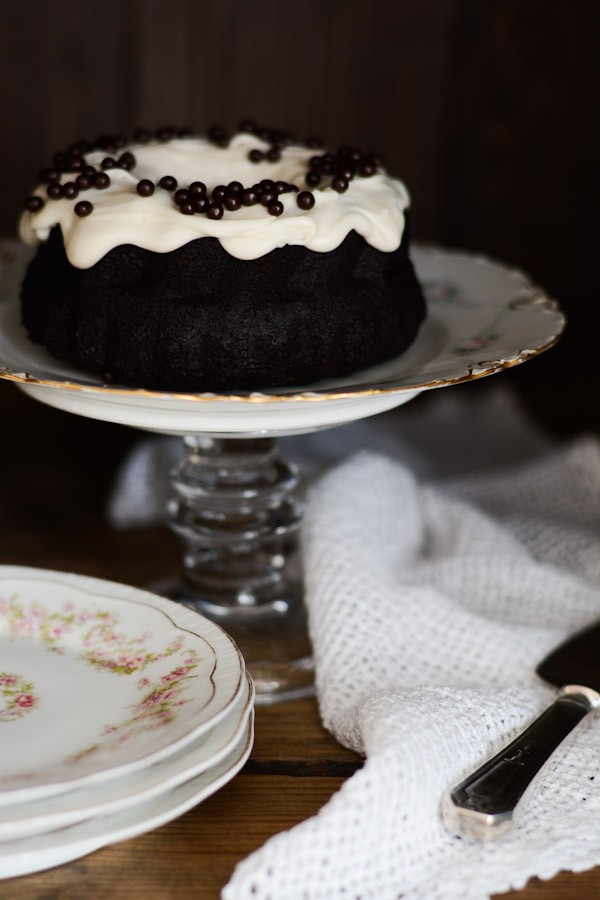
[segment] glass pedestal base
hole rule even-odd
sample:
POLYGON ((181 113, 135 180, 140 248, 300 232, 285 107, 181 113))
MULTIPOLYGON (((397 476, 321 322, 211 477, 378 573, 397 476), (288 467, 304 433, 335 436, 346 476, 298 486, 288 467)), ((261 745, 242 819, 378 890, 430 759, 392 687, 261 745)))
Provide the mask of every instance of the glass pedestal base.
POLYGON ((302 505, 297 495, 298 477, 295 469, 277 456, 275 438, 215 438, 192 436, 184 438, 188 454, 172 475, 173 498, 169 506, 169 525, 184 545, 183 578, 153 586, 157 592, 193 608, 223 627, 239 646, 255 684, 257 703, 272 703, 311 695, 314 691, 311 649, 308 636, 296 539, 302 516, 302 505))
POLYGON ((213 602, 196 594, 192 585, 175 579, 155 586, 156 592, 193 608, 221 626, 236 642, 245 659, 247 668, 253 679, 256 692, 256 703, 263 705, 314 695, 314 670, 311 647, 307 632, 305 608, 302 599, 302 586, 300 582, 292 583, 286 596, 279 596, 271 601, 253 605, 238 604, 230 606, 213 602))

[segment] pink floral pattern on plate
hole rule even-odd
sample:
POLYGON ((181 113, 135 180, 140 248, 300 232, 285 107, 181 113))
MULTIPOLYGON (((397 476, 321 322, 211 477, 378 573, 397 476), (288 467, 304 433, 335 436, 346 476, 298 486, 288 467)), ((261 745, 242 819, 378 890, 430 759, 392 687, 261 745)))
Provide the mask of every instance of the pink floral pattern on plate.
MULTIPOLYGON (((139 678, 136 688, 144 693, 140 701, 129 707, 133 713, 118 724, 106 725, 103 730, 102 739, 110 738, 111 751, 141 732, 168 725, 174 721, 177 709, 189 702, 191 698, 183 696, 190 680, 198 676, 193 674, 200 661, 200 655, 194 650, 184 649, 180 652, 184 658, 179 665, 153 682, 146 677, 139 678)), ((106 742, 101 740, 74 755, 71 760, 75 762, 106 746, 106 742)))
POLYGON ((26 680, 20 675, 12 673, 0 672, 0 722, 13 721, 22 717, 33 710, 39 704, 39 697, 34 693, 35 689, 33 682, 26 680))
POLYGON ((181 634, 159 651, 151 650, 144 646, 150 636, 146 633, 134 637, 118 632, 119 617, 116 613, 95 609, 83 609, 66 602, 59 610, 49 610, 34 602, 24 605, 17 596, 6 598, 0 597, 0 616, 11 639, 30 639, 40 641, 49 651, 64 653, 66 639, 71 635, 76 634, 84 649, 80 657, 90 665, 100 669, 107 669, 115 673, 128 675, 142 671, 149 665, 181 651, 184 639, 181 634))
MULTIPOLYGON (((158 651, 145 646, 150 637, 148 633, 132 636, 119 631, 118 613, 96 608, 85 608, 66 602, 57 609, 49 609, 34 601, 26 604, 16 594, 8 599, 0 596, 0 622, 9 639, 36 640, 50 652, 62 654, 72 636, 82 649, 78 657, 93 667, 120 675, 141 674, 148 666, 177 654, 182 661, 154 682, 147 677, 140 677, 135 688, 144 693, 140 701, 129 707, 132 712, 121 723, 105 725, 97 741, 72 756, 70 761, 77 762, 102 749, 113 751, 137 735, 172 723, 179 708, 189 702, 191 695, 185 696, 190 680, 198 676, 193 673, 201 661, 200 653, 184 646, 184 635, 178 635, 158 651)), ((38 699, 33 692, 33 685, 5 672, 0 677, 0 698, 5 698, 5 707, 0 712, 0 719, 5 721, 19 717, 37 704, 38 699)))
MULTIPOLYGON (((444 280, 426 282, 422 285, 428 304, 446 304, 467 309, 480 307, 482 304, 469 301, 456 283, 444 280)), ((460 356, 477 352, 485 349, 494 343, 499 337, 498 327, 508 312, 508 308, 502 307, 492 321, 485 326, 481 331, 467 336, 453 346, 452 352, 460 356)))

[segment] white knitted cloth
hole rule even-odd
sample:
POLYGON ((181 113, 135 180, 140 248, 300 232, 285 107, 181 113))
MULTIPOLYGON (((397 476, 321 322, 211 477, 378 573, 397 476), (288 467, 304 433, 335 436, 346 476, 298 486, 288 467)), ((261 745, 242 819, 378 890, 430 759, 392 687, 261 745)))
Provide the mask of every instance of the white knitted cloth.
MULTIPOLYGON (((488 843, 452 836, 443 825, 438 811, 443 793, 516 734, 554 695, 534 673, 535 664, 564 637, 600 616, 600 445, 591 437, 542 450, 545 441, 526 427, 510 402, 490 392, 491 416, 467 398, 428 407, 401 444, 401 412, 386 432, 362 432, 362 446, 381 446, 387 455, 362 451, 327 470, 310 492, 303 535, 307 599, 316 666, 318 698, 324 724, 344 744, 367 756, 365 764, 315 817, 276 837, 239 865, 222 895, 225 900, 311 900, 322 899, 477 900, 525 884, 532 875, 547 879, 562 869, 577 871, 600 864, 600 723, 588 717, 568 743, 558 750, 522 804, 511 836, 488 843), (433 482, 420 482, 414 471, 424 472, 433 482)), ((313 435, 312 450, 322 448, 319 464, 336 462, 353 442, 338 439, 337 453, 313 435)), ((377 429, 384 416, 360 425, 377 429)))

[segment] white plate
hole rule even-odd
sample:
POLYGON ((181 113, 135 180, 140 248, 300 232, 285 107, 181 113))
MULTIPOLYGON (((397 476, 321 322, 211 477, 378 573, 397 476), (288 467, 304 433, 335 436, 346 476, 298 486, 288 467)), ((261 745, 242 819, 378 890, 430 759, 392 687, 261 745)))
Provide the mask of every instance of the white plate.
POLYGON ((388 362, 345 378, 312 385, 234 394, 182 394, 154 392, 113 385, 108 387, 92 374, 52 358, 44 348, 30 343, 20 323, 18 288, 29 252, 8 241, 0 245, 0 376, 18 383, 27 393, 41 401, 73 413, 168 434, 209 434, 217 436, 283 435, 329 427, 389 409, 410 400, 423 390, 447 386, 498 372, 525 361, 556 343, 566 324, 558 306, 520 272, 474 255, 415 247, 412 256, 428 300, 428 316, 416 340, 406 353, 388 362))
POLYGON ((215 792, 232 779, 243 766, 251 751, 253 739, 253 713, 251 713, 241 738, 234 748, 220 764, 153 800, 112 815, 102 816, 53 832, 0 844, 0 878, 10 878, 51 868, 84 856, 104 846, 129 839, 154 829, 179 816, 215 792))
POLYGON ((0 759, 0 802, 24 802, 131 773, 166 758, 205 733, 224 718, 245 688, 244 663, 235 644, 220 628, 188 608, 137 589, 92 578, 35 569, 2 566, 0 570, 0 732, 2 740, 0 759))
POLYGON ((247 687, 226 717, 207 734, 166 759, 132 774, 115 778, 101 784, 81 788, 27 803, 0 804, 0 843, 44 833, 95 817, 114 813, 151 800, 217 765, 230 753, 246 731, 254 700, 254 689, 250 678, 247 674, 247 687))

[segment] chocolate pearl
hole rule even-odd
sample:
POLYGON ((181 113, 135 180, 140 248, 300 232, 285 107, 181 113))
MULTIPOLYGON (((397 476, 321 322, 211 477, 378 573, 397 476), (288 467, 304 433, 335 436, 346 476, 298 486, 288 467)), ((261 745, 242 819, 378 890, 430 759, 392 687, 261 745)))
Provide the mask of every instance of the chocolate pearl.
POLYGON ((223 185, 217 185, 213 190, 211 194, 212 201, 219 201, 224 197, 227 192, 227 188, 223 185))
POLYGON ((112 137, 112 145, 118 148, 120 148, 127 143, 127 139, 123 135, 119 134, 112 137))
POLYGON ((24 205, 27 210, 33 213, 38 211, 43 208, 45 204, 42 198, 36 195, 34 195, 27 198, 24 205))
POLYGON ((309 159, 308 163, 309 169, 320 169, 323 163, 323 156, 314 156, 309 159))
POLYGON ((78 196, 79 192, 77 185, 73 182, 68 182, 63 185, 63 191, 64 197, 69 199, 73 199, 78 196))
POLYGON ((321 176, 317 172, 313 171, 309 171, 305 177, 305 181, 308 186, 314 187, 318 185, 321 180, 321 176))
POLYGON ((128 151, 127 151, 121 155, 118 160, 118 165, 122 168, 129 170, 135 166, 136 162, 134 155, 128 151))
POLYGON ((91 178, 96 174, 97 170, 94 166, 90 165, 86 165, 81 171, 81 175, 87 176, 91 178))
POLYGON ((111 184, 109 175, 104 172, 102 172, 95 175, 94 178, 93 184, 96 189, 102 190, 107 188, 111 184))
POLYGON ((166 176, 162 177, 159 182, 159 186, 164 190, 173 191, 177 188, 177 180, 172 176, 166 176))
POLYGON ((85 174, 81 174, 75 179, 75 183, 79 190, 86 190, 92 187, 93 181, 93 177, 85 174))
POLYGON ((148 143, 152 137, 151 132, 146 129, 142 128, 138 128, 134 133, 134 138, 137 142, 142 143, 148 143))
POLYGON ((355 176, 355 172, 353 168, 349 166, 346 167, 342 166, 337 169, 336 174, 341 177, 345 178, 348 182, 352 180, 355 176))
POLYGON ((85 159, 82 155, 76 154, 72 154, 67 157, 67 165, 69 169, 82 169, 85 164, 85 159))
POLYGON ((367 161, 371 163, 377 167, 383 166, 383 156, 378 153, 370 153, 367 157, 367 161))
POLYGON ((264 160, 264 152, 256 148, 251 150, 248 154, 249 160, 255 163, 260 162, 264 160))
POLYGON ((112 137, 109 135, 100 135, 95 142, 97 148, 106 150, 111 147, 115 147, 112 137))
POLYGON ((218 203, 211 203, 208 207, 207 212, 207 216, 211 219, 217 220, 222 218, 224 210, 222 205, 218 203))
POLYGON ((345 192, 348 188, 348 180, 344 177, 338 174, 332 181, 332 187, 336 192, 341 193, 345 192))
POLYGON ((360 175, 364 177, 369 177, 375 174, 377 168, 372 163, 368 162, 364 162, 360 164, 358 171, 360 175))
POLYGON ((83 154, 92 151, 92 146, 90 142, 86 140, 81 140, 72 144, 69 148, 69 153, 74 154, 83 154))
POLYGON ((207 194, 207 190, 206 186, 203 182, 195 181, 190 184, 188 189, 191 195, 196 195, 204 196, 207 194))
POLYGON ((185 202, 191 198, 191 196, 188 190, 183 188, 179 189, 175 192, 174 198, 175 202, 179 205, 184 202, 185 202))
POLYGON ((243 185, 238 181, 231 181, 227 186, 228 192, 239 193, 243 192, 243 185))
POLYGON ((315 204, 315 199, 313 194, 309 191, 302 191, 298 193, 296 200, 298 207, 303 210, 309 210, 313 208, 315 204))
POLYGON ((239 193, 227 193, 224 198, 224 205, 226 210, 232 211, 236 210, 240 208, 242 204, 239 193))
POLYGON ((263 190, 271 190, 274 188, 275 182, 270 179, 263 179, 259 184, 260 189, 263 190))
POLYGON ((242 196, 242 201, 243 205, 248 206, 252 206, 257 203, 259 198, 259 192, 252 188, 247 188, 249 189, 244 190, 242 196))
POLYGON ((194 211, 200 213, 205 213, 209 205, 209 202, 206 196, 200 195, 194 195, 191 201, 194 211))
POLYGON ((224 129, 220 126, 214 126, 209 129, 208 135, 211 141, 219 146, 226 147, 228 143, 228 138, 227 134, 224 129))
POLYGON ((263 205, 267 207, 277 199, 277 192, 273 190, 268 190, 262 192, 259 197, 259 202, 263 205))
POLYGON ((60 199, 63 195, 63 187, 57 182, 53 182, 48 185, 46 190, 48 197, 52 199, 60 199))
POLYGON ((282 181, 277 181, 274 186, 274 188, 278 194, 289 192, 292 190, 292 186, 286 182, 282 181))
POLYGON ((279 200, 272 202, 268 205, 267 209, 269 214, 274 216, 278 216, 282 214, 284 210, 283 204, 279 200))
POLYGON ((83 200, 76 203, 74 209, 77 216, 84 217, 90 215, 93 210, 93 206, 91 202, 83 200))
POLYGON ((174 137, 175 133, 175 128, 168 126, 163 126, 157 130, 156 135, 159 141, 165 142, 170 140, 174 137))
POLYGON ((51 168, 47 168, 41 170, 38 174, 38 181, 45 183, 49 183, 54 181, 58 181, 60 177, 60 173, 57 169, 51 168))
POLYGON ((256 127, 255 123, 250 119, 243 119, 239 126, 239 130, 245 132, 249 132, 251 133, 255 131, 256 127))
POLYGON ((179 208, 181 213, 187 215, 193 215, 195 211, 193 202, 188 200, 182 203, 179 208))
MULTIPOLYGON (((280 149, 272 148, 267 151, 267 159, 271 162, 275 162, 281 160, 281 156, 280 149)), ((274 213, 277 215, 278 213, 274 213)))
POLYGON ((107 169, 116 167, 117 163, 113 157, 107 157, 102 160, 101 165, 102 169, 107 169))
POLYGON ((143 197, 148 197, 153 195, 155 188, 154 184, 151 180, 147 179, 143 179, 137 183, 136 189, 138 194, 143 197))

